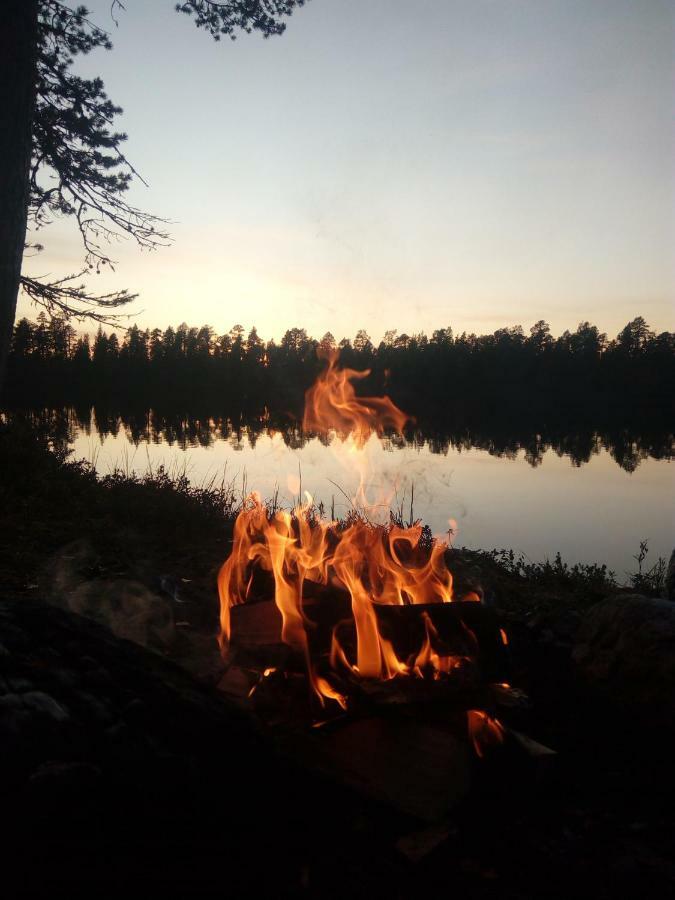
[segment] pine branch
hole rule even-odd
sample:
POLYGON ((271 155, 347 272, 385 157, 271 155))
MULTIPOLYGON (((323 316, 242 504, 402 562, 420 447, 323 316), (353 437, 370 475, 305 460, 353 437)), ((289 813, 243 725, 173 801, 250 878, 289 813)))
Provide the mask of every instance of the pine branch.
POLYGON ((83 283, 77 284, 72 283, 85 276, 87 269, 82 272, 68 275, 53 281, 46 281, 26 276, 21 276, 21 286, 26 295, 36 304, 43 307, 51 316, 56 314, 80 320, 87 319, 103 324, 114 325, 129 315, 109 312, 133 301, 139 295, 123 290, 100 295, 88 291, 83 283))

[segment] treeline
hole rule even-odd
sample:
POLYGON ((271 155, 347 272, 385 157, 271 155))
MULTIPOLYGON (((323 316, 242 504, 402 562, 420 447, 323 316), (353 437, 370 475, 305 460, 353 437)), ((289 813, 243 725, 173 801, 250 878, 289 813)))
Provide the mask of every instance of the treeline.
MULTIPOLYGON (((479 409, 471 419, 462 420, 453 416, 449 422, 437 417, 432 422, 408 424, 404 436, 392 435, 386 438, 392 449, 407 446, 445 456, 451 451, 467 451, 478 448, 496 457, 514 459, 521 453, 532 467, 538 467, 550 450, 568 458, 577 466, 585 464, 605 449, 622 469, 633 473, 644 459, 672 459, 673 453, 672 422, 663 427, 631 427, 622 422, 588 422, 551 415, 545 423, 532 421, 532 417, 508 415, 485 421, 479 409)), ((198 397, 190 414, 171 408, 159 408, 107 406, 98 403, 92 406, 26 409, 5 414, 4 419, 11 424, 27 424, 31 431, 43 435, 53 446, 69 448, 78 436, 123 436, 136 447, 158 443, 183 450, 212 447, 225 440, 236 450, 254 447, 263 435, 280 435, 287 448, 298 449, 306 445, 311 436, 304 433, 297 418, 262 408, 245 412, 237 408, 216 410, 200 403, 198 397)))
POLYGON ((263 340, 254 327, 247 333, 239 324, 220 336, 209 326, 143 330, 132 324, 121 337, 100 327, 94 338, 79 336, 67 320, 40 315, 35 323, 22 318, 15 326, 8 375, 8 393, 34 399, 58 396, 94 400, 107 396, 150 399, 228 396, 296 405, 323 365, 319 350, 340 348, 342 365, 372 371, 369 379, 359 385, 365 391, 389 392, 413 413, 426 404, 460 405, 478 396, 497 405, 505 399, 567 398, 574 401, 604 398, 609 402, 662 406, 672 397, 675 384, 675 333, 653 333, 643 317, 634 318, 611 340, 588 321, 554 338, 547 323, 539 320, 526 334, 521 326, 502 328, 489 335, 454 334, 452 328, 410 335, 389 331, 376 347, 365 330, 338 342, 330 332, 317 341, 300 328, 291 328, 279 342, 263 340))

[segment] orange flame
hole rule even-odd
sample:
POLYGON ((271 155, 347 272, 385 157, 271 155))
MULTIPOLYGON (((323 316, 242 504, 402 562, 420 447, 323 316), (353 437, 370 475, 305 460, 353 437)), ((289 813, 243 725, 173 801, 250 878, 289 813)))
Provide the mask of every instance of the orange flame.
POLYGON ((220 570, 218 581, 221 610, 221 649, 226 650, 231 636, 230 609, 247 599, 255 564, 272 573, 275 587, 274 599, 281 614, 281 640, 304 655, 313 689, 319 697, 342 700, 324 679, 316 675, 309 651, 307 631, 311 626, 304 609, 303 586, 308 581, 323 584, 331 583, 348 591, 356 633, 356 661, 350 663, 334 632, 331 659, 332 668, 343 667, 362 678, 389 679, 399 675, 423 675, 425 669, 432 669, 436 677, 451 672, 458 662, 454 657, 442 655, 431 647, 438 637, 430 618, 425 614, 426 641, 412 664, 398 658, 392 644, 380 634, 375 604, 395 605, 442 603, 452 601, 452 576, 445 564, 442 545, 434 545, 429 554, 417 553, 421 532, 420 526, 405 529, 394 525, 388 532, 360 519, 342 529, 332 523, 320 522, 310 523, 307 507, 296 507, 293 516, 282 510, 270 517, 258 495, 251 494, 236 520, 232 553, 220 570))
POLYGON ((267 520, 266 512, 259 495, 254 491, 245 501, 235 522, 232 553, 220 569, 218 577, 218 588, 220 600, 220 640, 221 650, 229 642, 231 629, 230 618, 230 607, 245 602, 250 582, 248 578, 249 564, 255 557, 257 552, 254 548, 254 535, 261 533, 267 520))
MULTIPOLYGON (((305 611, 305 586, 308 581, 347 590, 351 601, 351 620, 356 636, 355 658, 350 660, 334 629, 329 659, 333 672, 343 671, 358 678, 387 680, 398 676, 441 678, 451 673, 463 660, 444 652, 430 617, 424 612, 425 638, 418 652, 405 659, 399 658, 392 643, 381 634, 377 614, 377 604, 397 605, 446 603, 453 601, 453 579, 445 564, 445 544, 435 542, 429 551, 421 546, 421 525, 377 527, 362 516, 353 518, 346 526, 318 520, 309 514, 312 498, 291 513, 281 511, 269 515, 258 493, 247 497, 235 524, 232 552, 218 574, 221 649, 225 652, 231 638, 231 608, 246 601, 250 592, 255 566, 273 574, 274 598, 281 615, 281 639, 304 657, 311 688, 321 703, 330 698, 345 708, 346 699, 324 674, 320 674, 310 651, 308 635, 314 626, 305 611)), ((329 354, 327 368, 307 394, 303 427, 324 432, 331 429, 350 438, 361 448, 373 433, 381 434, 386 427, 401 430, 409 418, 387 398, 358 398, 351 383, 369 373, 337 368, 337 354, 329 354)), ((481 600, 476 593, 470 599, 481 600)))
POLYGON ((438 645, 439 638, 438 633, 426 611, 423 614, 426 635, 425 640, 413 663, 413 672, 419 677, 424 677, 426 671, 432 670, 433 676, 437 681, 444 674, 448 674, 461 665, 463 658, 450 655, 440 655, 434 648, 434 644, 438 645))
POLYGON ((370 370, 338 369, 337 364, 339 355, 338 351, 328 351, 324 355, 327 360, 327 367, 315 383, 306 393, 303 429, 325 434, 332 430, 341 436, 352 435, 358 447, 362 447, 374 432, 381 436, 388 427, 400 432, 411 418, 394 404, 388 396, 378 397, 357 397, 352 382, 364 379, 370 374, 370 370))
POLYGON ((488 715, 485 711, 473 709, 467 712, 467 721, 469 736, 477 755, 482 758, 491 750, 504 742, 505 729, 498 720, 488 715))

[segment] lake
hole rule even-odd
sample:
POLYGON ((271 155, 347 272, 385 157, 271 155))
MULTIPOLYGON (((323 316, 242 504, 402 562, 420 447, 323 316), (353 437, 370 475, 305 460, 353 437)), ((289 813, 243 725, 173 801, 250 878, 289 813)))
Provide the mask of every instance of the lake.
POLYGON ((100 409, 67 407, 3 415, 5 419, 20 415, 46 430, 55 442, 73 450, 72 458, 89 460, 102 475, 118 468, 140 474, 163 465, 172 473, 186 473, 193 484, 231 482, 238 492, 256 490, 266 499, 277 493, 281 504, 290 507, 305 490, 331 514, 342 516, 348 511, 362 475, 366 495, 381 515, 387 502, 409 519, 412 499, 413 517, 422 519, 436 535, 447 537, 452 526, 454 545, 475 548, 510 548, 536 562, 561 554, 565 562, 606 563, 622 581, 627 571, 633 571, 640 540, 649 539, 648 566, 671 553, 675 534, 674 475, 672 465, 672 436, 661 433, 632 433, 619 429, 599 433, 587 427, 570 432, 499 428, 466 429, 416 428, 404 436, 372 437, 361 451, 342 440, 306 436, 292 418, 273 417, 266 411, 254 416, 191 416, 144 411, 123 414, 100 409))

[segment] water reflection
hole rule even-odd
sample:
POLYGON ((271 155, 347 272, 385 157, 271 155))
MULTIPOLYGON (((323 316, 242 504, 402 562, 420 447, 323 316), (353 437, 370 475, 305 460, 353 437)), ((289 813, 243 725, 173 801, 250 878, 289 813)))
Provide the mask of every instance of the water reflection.
MULTIPOLYGON (((383 439, 384 448, 391 450, 410 448, 445 456, 451 451, 460 452, 479 449, 499 459, 514 460, 522 454, 529 465, 535 468, 540 466, 546 454, 551 450, 580 468, 605 449, 621 469, 631 474, 645 459, 670 460, 673 455, 673 433, 659 424, 619 425, 610 422, 596 426, 586 423, 573 425, 567 422, 531 423, 520 420, 506 421, 499 419, 484 425, 476 422, 419 423, 401 435, 389 435, 383 439)), ((123 437, 136 447, 145 444, 161 444, 180 450, 212 447, 219 442, 225 442, 235 451, 253 449, 261 436, 280 435, 286 447, 291 450, 302 449, 313 436, 305 434, 300 426, 298 417, 291 413, 272 413, 265 408, 255 412, 189 414, 181 410, 133 409, 118 410, 108 407, 87 405, 12 411, 3 414, 7 421, 23 420, 47 436, 57 446, 66 448, 84 435, 92 438, 123 437)), ((331 438, 319 437, 321 443, 328 445, 331 438)))
MULTIPOLYGON (((455 521, 456 544, 471 547, 509 547, 535 560, 552 559, 559 551, 567 562, 605 563, 621 576, 634 568, 633 556, 641 540, 649 539, 650 560, 669 556, 672 549, 673 514, 672 431, 661 422, 619 423, 611 420, 558 419, 508 415, 483 421, 476 417, 421 420, 404 434, 368 442, 369 495, 392 495, 392 507, 410 509, 414 489, 414 512, 438 535, 446 534, 450 517, 455 521)), ((56 447, 75 450, 73 458, 89 459, 103 475, 118 467, 140 474, 163 465, 169 472, 186 473, 194 484, 210 484, 215 476, 243 494, 251 487, 289 507, 297 500, 297 481, 336 516, 345 516, 358 486, 358 472, 339 444, 303 433, 298 413, 258 409, 250 411, 202 409, 193 404, 189 414, 179 408, 49 407, 4 413, 4 420, 25 421, 48 436, 56 447)))

